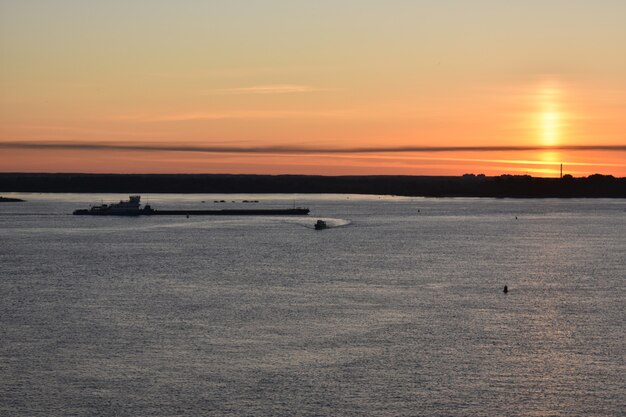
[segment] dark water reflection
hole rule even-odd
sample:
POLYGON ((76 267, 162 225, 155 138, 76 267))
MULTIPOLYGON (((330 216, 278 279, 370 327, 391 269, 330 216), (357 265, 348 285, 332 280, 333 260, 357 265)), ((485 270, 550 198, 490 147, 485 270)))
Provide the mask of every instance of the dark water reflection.
MULTIPOLYGON (((78 218, 67 215, 85 196, 33 196, 23 205, 0 206, 1 313, 0 332, 0 415, 330 415, 623 416, 626 379, 624 323, 626 226, 623 200, 574 200, 386 199, 312 195, 306 203, 316 218, 78 218), (326 218, 332 227, 319 233, 310 228, 317 218, 326 218)), ((215 200, 212 196, 188 196, 178 204, 174 196, 152 197, 152 205, 169 206, 215 200)), ((260 204, 284 205, 292 202, 271 200, 260 204)))

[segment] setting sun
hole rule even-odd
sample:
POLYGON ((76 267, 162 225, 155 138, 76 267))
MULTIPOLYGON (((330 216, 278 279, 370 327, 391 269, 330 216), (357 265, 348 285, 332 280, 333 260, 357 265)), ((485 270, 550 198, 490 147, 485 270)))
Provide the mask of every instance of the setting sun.
POLYGON ((541 115, 542 144, 548 146, 558 145, 560 134, 560 113, 556 111, 544 111, 541 115))
POLYGON ((560 144, 563 139, 564 121, 564 113, 562 109, 562 93, 560 89, 554 86, 542 87, 538 95, 538 101, 537 105, 539 109, 538 118, 539 143, 544 146, 555 146, 560 144))

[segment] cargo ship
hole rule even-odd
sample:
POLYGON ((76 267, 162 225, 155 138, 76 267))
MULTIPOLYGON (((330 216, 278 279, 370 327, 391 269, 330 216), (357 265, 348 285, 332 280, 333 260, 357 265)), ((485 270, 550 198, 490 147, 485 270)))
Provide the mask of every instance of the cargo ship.
POLYGON ((261 215, 308 215, 310 210, 306 208, 297 207, 284 209, 232 209, 210 210, 157 210, 148 205, 141 207, 140 198, 138 194, 133 196, 129 196, 129 200, 111 204, 104 204, 90 207, 89 209, 78 209, 73 212, 74 215, 115 216, 165 215, 183 215, 187 216, 194 215, 261 215))

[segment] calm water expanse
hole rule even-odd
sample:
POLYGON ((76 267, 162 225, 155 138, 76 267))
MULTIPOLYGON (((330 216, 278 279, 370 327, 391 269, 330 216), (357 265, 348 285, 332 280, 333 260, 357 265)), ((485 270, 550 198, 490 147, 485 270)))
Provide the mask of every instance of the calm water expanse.
POLYGON ((123 195, 20 195, 29 202, 0 204, 0 415, 13 416, 422 416, 624 416, 626 408, 626 200, 544 200, 436 199, 327 195, 299 196, 261 195, 144 195, 155 208, 289 207, 295 203, 312 209, 309 217, 179 217, 97 218, 69 216, 73 209, 127 197, 123 195), (312 224, 321 217, 332 227, 316 232, 312 224), (244 199, 259 199, 259 204, 230 203, 244 199), (216 205, 212 200, 224 198, 230 202, 216 205))

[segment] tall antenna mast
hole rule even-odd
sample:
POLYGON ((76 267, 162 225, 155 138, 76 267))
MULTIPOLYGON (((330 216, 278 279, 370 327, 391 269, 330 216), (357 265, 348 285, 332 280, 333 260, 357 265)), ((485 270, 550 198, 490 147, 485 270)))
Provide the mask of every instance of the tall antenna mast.
POLYGON ((560 177, 562 180, 563 176, 563 165, 561 162, 560 167, 560 177))

